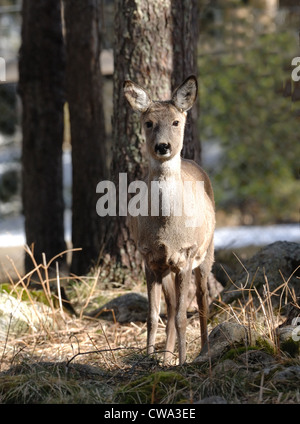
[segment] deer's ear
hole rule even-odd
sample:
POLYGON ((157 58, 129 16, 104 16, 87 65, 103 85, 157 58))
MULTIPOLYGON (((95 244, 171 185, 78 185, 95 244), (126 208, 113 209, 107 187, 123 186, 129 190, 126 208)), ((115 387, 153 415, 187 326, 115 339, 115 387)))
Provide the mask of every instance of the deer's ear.
POLYGON ((195 76, 191 75, 177 88, 175 90, 172 96, 172 101, 179 110, 183 112, 189 110, 193 105, 196 99, 197 95, 198 87, 197 80, 195 76))
POLYGON ((127 79, 124 83, 124 93, 126 98, 131 106, 133 110, 140 112, 145 112, 149 107, 152 101, 148 93, 141 87, 135 83, 127 79))

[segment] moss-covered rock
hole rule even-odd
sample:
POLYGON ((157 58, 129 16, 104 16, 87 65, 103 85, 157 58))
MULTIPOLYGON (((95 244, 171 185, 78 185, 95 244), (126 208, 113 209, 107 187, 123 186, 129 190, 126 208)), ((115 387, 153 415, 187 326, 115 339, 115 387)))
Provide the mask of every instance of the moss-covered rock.
POLYGON ((240 354, 245 349, 250 346, 255 346, 258 335, 255 331, 249 329, 245 326, 232 322, 223 322, 213 329, 213 330, 210 334, 207 342, 194 362, 201 363, 208 361, 216 361, 221 358, 226 354, 229 355, 226 359, 230 359, 236 355, 240 354), (227 353, 231 351, 230 355, 227 353))

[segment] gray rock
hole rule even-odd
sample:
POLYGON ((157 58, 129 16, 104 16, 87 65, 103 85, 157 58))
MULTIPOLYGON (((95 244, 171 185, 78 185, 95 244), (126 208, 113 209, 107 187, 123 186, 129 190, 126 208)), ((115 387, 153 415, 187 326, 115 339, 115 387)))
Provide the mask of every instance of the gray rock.
POLYGON ((272 380, 273 384, 282 385, 294 385, 298 388, 299 388, 300 376, 300 366, 298 365, 294 365, 296 366, 291 366, 284 369, 274 374, 272 378, 272 380))
POLYGON ((275 363, 273 364, 268 365, 270 366, 265 366, 261 372, 261 370, 256 373, 257 376, 259 380, 257 381, 260 381, 261 377, 261 373, 263 370, 263 373, 266 378, 270 378, 271 376, 277 372, 282 370, 283 369, 283 365, 281 364, 275 363))
POLYGON ((49 329, 53 329, 54 323, 51 316, 52 312, 50 308, 35 301, 34 308, 30 302, 21 301, 17 299, 5 292, 0 292, 0 340, 5 339, 7 334, 19 335, 25 333, 30 330, 33 331, 38 331, 46 327, 49 329))
POLYGON ((248 328, 237 323, 224 322, 215 327, 212 331, 209 336, 208 341, 204 346, 199 356, 193 361, 197 363, 205 362, 210 359, 214 361, 223 356, 228 350, 242 346, 251 345, 255 344, 257 339, 257 335, 252 329, 249 335, 248 328))
POLYGON ((147 320, 148 308, 148 302, 147 298, 137 293, 129 293, 111 300, 101 307, 92 312, 88 314, 90 316, 108 320, 113 321, 115 316, 116 321, 122 323, 139 321, 140 322, 144 322, 147 320), (113 317, 112 309, 115 312, 113 317))
MULTIPOLYGON (((279 328, 278 327, 276 331, 278 336, 280 348, 280 350, 287 353, 292 356, 297 356, 300 352, 300 323, 297 325, 290 325, 283 327, 279 328)), ((300 321, 297 320, 296 323, 300 321)))
POLYGON ((239 366, 239 365, 232 360, 228 359, 226 359, 215 365, 212 371, 212 375, 215 377, 217 377, 223 374, 223 375, 227 373, 237 373, 240 367, 239 366))
POLYGON ((247 352, 242 353, 244 354, 239 355, 237 359, 243 363, 245 365, 258 365, 263 366, 271 364, 275 361, 273 356, 270 355, 263 351, 257 350, 251 350, 247 352))
POLYGON ((289 325, 281 328, 277 328, 276 332, 279 338, 279 341, 282 342, 289 341, 287 340, 294 339, 299 338, 300 334, 298 327, 299 325, 300 327, 300 323, 297 325, 289 325))
MULTIPOLYGON (((271 293, 278 287, 284 283, 283 276, 286 282, 290 277, 289 288, 295 291, 296 297, 300 297, 300 286, 298 278, 300 275, 300 268, 293 274, 300 264, 300 243, 279 241, 266 246, 249 259, 243 262, 245 269, 241 266, 231 277, 235 285, 231 284, 221 293, 222 301, 228 304, 241 296, 241 291, 236 290, 236 287, 244 287, 248 280, 246 288, 253 284, 256 288, 260 296, 264 296, 264 287, 267 277, 269 288, 271 293)), ((279 305, 280 300, 280 296, 272 296, 272 301, 273 307, 279 305)), ((288 292, 288 301, 292 300, 288 292)))

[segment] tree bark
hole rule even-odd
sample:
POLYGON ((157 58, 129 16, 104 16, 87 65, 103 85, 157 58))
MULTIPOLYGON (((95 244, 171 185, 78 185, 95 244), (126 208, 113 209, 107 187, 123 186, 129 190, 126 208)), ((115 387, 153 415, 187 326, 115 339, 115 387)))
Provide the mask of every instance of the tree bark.
MULTIPOLYGON (((197 57, 199 26, 199 9, 198 0, 191 0, 187 1, 177 0, 172 0, 172 10, 173 28, 172 35, 173 57, 172 88, 172 92, 186 78, 190 75, 198 76, 197 67, 197 57)), ((200 139, 197 126, 197 121, 199 113, 199 107, 197 102, 192 109, 188 112, 185 130, 184 146, 182 152, 183 157, 194 160, 200 165, 201 160, 201 152, 200 139)))
POLYGON ((69 104, 71 133, 73 177, 72 236, 73 247, 80 247, 83 251, 74 253, 72 258, 71 271, 76 274, 84 274, 89 271, 92 264, 97 262, 100 249, 101 234, 100 219, 96 212, 96 204, 97 200, 96 189, 97 183, 103 179, 105 155, 104 143, 105 139, 105 127, 102 100, 102 78, 100 68, 100 57, 101 41, 100 30, 101 0, 77 1, 65 0, 66 45, 67 53, 67 99, 69 104))
MULTIPOLYGON (((32 0, 23 0, 22 44, 20 51, 19 70, 20 74, 19 89, 23 107, 22 124, 23 137, 22 152, 22 194, 25 223, 26 242, 29 246, 34 244, 34 254, 38 263, 42 262, 43 251, 48 259, 65 250, 63 213, 64 207, 62 185, 62 152, 63 130, 64 80, 64 57, 60 0, 52 0, 39 2, 32 0)), ((34 267, 30 258, 26 254, 25 261, 26 273, 34 267)))

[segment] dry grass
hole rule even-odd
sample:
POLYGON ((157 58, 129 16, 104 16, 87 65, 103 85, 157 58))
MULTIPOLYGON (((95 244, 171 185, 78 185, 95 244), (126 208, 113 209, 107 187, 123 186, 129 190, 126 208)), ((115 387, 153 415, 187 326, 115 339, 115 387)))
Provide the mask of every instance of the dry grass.
POLYGON ((240 294, 239 298, 232 304, 227 305, 219 299, 214 302, 213 312, 211 315, 211 319, 216 315, 219 320, 234 321, 245 326, 249 329, 255 330, 259 334, 272 345, 275 354, 280 354, 280 347, 278 343, 278 338, 276 329, 282 324, 285 318, 282 314, 282 310, 289 302, 288 297, 292 299, 291 304, 300 310, 294 290, 291 290, 289 283, 294 274, 297 272, 300 267, 299 265, 286 280, 279 270, 283 282, 271 292, 268 280, 268 276, 264 273, 265 284, 263 286, 263 295, 260 294, 254 284, 256 275, 253 276, 252 280, 249 285, 249 273, 239 258, 235 255, 245 271, 247 276, 244 285, 237 286, 228 274, 224 268, 223 269, 227 276, 230 282, 235 288, 234 290, 240 294), (279 296, 279 307, 273 308, 273 299, 279 296), (276 308, 276 314, 274 311, 276 308))
MULTIPOLYGON (((1 336, 4 342, 1 346, 0 359, 0 368, 1 372, 14 364, 23 360, 33 359, 37 361, 74 361, 80 358, 80 362, 89 364, 100 363, 110 369, 121 368, 119 358, 125 357, 134 350, 143 351, 146 338, 146 323, 131 323, 120 325, 119 323, 90 318, 85 315, 85 311, 99 307, 99 299, 109 299, 128 292, 128 290, 120 289, 104 289, 99 281, 100 267, 94 274, 87 277, 81 277, 73 276, 61 277, 58 268, 56 277, 50 279, 50 269, 56 257, 47 263, 45 258, 42 264, 37 264, 31 250, 26 246, 26 252, 32 257, 33 269, 23 277, 13 264, 14 269, 19 278, 17 282, 13 281, 8 273, 7 277, 10 282, 8 293, 17 299, 21 303, 24 299, 32 307, 36 319, 40 321, 40 325, 29 325, 27 332, 17 336, 8 330, 7 334, 1 336), (77 316, 68 314, 63 308, 63 302, 60 296, 60 285, 66 285, 67 282, 72 282, 68 294, 77 311, 77 316), (46 327, 36 306, 41 297, 46 306, 45 310, 52 321, 52 328, 46 327), (43 295, 37 298, 36 291, 30 290, 29 285, 30 278, 37 274, 43 295), (56 283, 58 295, 53 294, 53 287, 56 283)), ((161 320, 158 332, 158 340, 165 330, 165 325, 161 320)), ((135 287, 135 291, 145 291, 145 288, 135 287)), ((32 322, 32 317, 28 317, 28 324, 32 322)))
MULTIPOLYGON (((234 371, 214 374, 211 363, 201 367, 191 363, 200 351, 199 320, 195 314, 188 319, 187 339, 188 365, 181 367, 176 366, 177 356, 175 352, 172 367, 164 368, 161 361, 165 338, 165 321, 160 320, 157 337, 157 352, 153 358, 146 355, 146 323, 136 323, 120 324, 116 322, 89 318, 84 312, 99 306, 99 299, 103 301, 126 292, 123 288, 108 289, 109 285, 98 280, 102 270, 98 268, 95 273, 87 277, 61 276, 59 269, 55 265, 56 275, 51 276, 50 269, 55 262, 56 257, 47 262, 45 256, 42 264, 37 264, 31 251, 27 247, 27 253, 32 256, 33 267, 31 272, 22 277, 14 265, 15 272, 19 275, 18 281, 13 282, 9 275, 10 287, 10 294, 21 302, 25 299, 31 306, 40 325, 29 325, 26 333, 16 335, 9 329, 2 339, 0 346, 0 364, 2 392, 0 390, 0 403, 78 403, 129 402, 126 393, 130 394, 131 401, 166 403, 191 402, 210 395, 224 396, 229 402, 274 403, 293 403, 299 401, 299 390, 283 393, 268 383, 258 369, 254 379, 249 366, 241 367, 234 371), (29 289, 28 283, 33 274, 38 276, 43 295, 43 300, 47 305, 47 314, 51 318, 52 326, 45 326, 37 307, 38 299, 35 293, 29 289), (66 286, 68 282, 68 295, 77 311, 77 316, 71 315, 64 310, 63 301, 59 295, 53 295, 53 287, 66 286), (78 366, 95 367, 101 375, 90 374, 87 368, 78 372, 78 366), (42 368, 37 373, 35 366, 42 363, 52 364, 55 369, 42 368), (18 380, 12 368, 19 365, 18 380), (70 386, 68 385, 71 369, 73 373, 70 386), (159 375, 159 380, 155 380, 154 375, 159 375), (34 397, 33 393, 39 393, 39 397, 34 397)), ((264 296, 260 296, 254 286, 250 283, 250 288, 236 287, 243 294, 234 306, 222 304, 220 299, 215 302, 218 313, 214 313, 210 320, 209 331, 220 321, 234 321, 244 325, 260 334, 279 365, 293 361, 280 352, 275 328, 283 321, 279 311, 275 314, 272 307, 272 296, 279 296, 283 303, 289 288, 287 279, 275 292, 270 292, 267 276, 265 276, 264 296), (259 298, 259 305, 255 306, 254 297, 259 298)), ((132 288, 137 292, 146 292, 145 284, 141 284, 132 288)))

